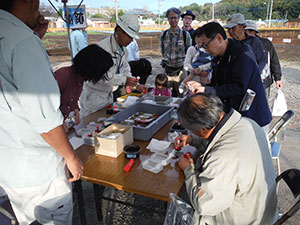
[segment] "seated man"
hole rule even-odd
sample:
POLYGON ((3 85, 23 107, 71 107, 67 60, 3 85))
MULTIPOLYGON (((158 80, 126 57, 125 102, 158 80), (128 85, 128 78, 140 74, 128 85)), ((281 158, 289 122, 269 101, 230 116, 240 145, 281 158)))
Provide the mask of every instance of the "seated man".
POLYGON ((184 172, 186 178, 185 182, 188 196, 194 208, 195 224, 208 224, 212 225, 219 224, 229 225, 268 224, 273 224, 277 217, 276 176, 263 129, 251 119, 244 117, 239 113, 233 109, 225 112, 221 101, 218 97, 199 93, 185 99, 178 109, 178 114, 183 126, 188 127, 192 133, 192 136, 182 135, 176 138, 175 143, 175 147, 191 144, 197 148, 203 138, 208 141, 205 151, 198 159, 180 157, 179 166, 184 172))
MULTIPOLYGON (((75 57, 73 61, 73 66, 63 67, 57 70, 54 75, 56 80, 57 80, 61 95, 60 98, 61 99, 60 108, 65 120, 69 117, 70 113, 74 114, 75 118, 74 125, 78 124, 80 120, 78 101, 82 91, 84 81, 88 81, 95 84, 100 80, 106 81, 106 72, 113 66, 113 61, 111 55, 103 49, 97 45, 93 44, 81 50, 75 57), (99 63, 100 60, 103 63, 99 63)), ((64 128, 67 132, 71 124, 66 124, 64 121, 64 128)))

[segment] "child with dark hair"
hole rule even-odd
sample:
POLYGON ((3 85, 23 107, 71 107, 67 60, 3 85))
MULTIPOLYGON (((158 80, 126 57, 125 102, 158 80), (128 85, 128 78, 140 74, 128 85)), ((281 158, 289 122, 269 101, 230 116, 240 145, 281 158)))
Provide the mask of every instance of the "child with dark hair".
MULTIPOLYGON (((78 102, 80 96, 83 88, 84 81, 88 81, 95 84, 100 80, 106 80, 107 78, 106 72, 108 71, 113 64, 112 58, 110 54, 103 49, 97 45, 93 44, 88 46, 80 51, 75 57, 72 65, 67 67, 63 67, 57 70, 54 74, 56 80, 57 80, 61 95, 61 102, 60 109, 65 119, 67 119, 71 113, 75 115, 75 119, 74 126, 80 122, 80 116, 78 102)), ((68 129, 67 124, 64 122, 64 127, 67 132, 68 129)))
POLYGON ((170 96, 172 95, 171 90, 167 88, 168 81, 168 77, 164 74, 159 74, 156 76, 155 83, 155 88, 152 89, 151 92, 153 95, 162 96, 170 96))

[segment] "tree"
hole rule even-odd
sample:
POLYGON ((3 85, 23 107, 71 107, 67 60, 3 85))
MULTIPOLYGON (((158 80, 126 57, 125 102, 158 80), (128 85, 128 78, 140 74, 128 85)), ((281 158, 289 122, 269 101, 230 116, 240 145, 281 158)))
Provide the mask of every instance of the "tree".
MULTIPOLYGON (((116 15, 113 15, 110 20, 110 23, 116 23, 116 15)), ((119 10, 118 14, 118 18, 120 18, 120 16, 124 15, 124 11, 123 10, 119 10)))
POLYGON ((100 13, 97 13, 91 16, 93 18, 104 18, 104 15, 100 13))

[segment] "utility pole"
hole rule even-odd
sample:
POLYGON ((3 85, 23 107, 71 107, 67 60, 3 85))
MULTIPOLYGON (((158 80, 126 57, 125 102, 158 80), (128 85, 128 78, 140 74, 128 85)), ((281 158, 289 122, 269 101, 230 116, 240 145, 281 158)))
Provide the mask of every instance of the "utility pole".
POLYGON ((160 25, 160 10, 161 4, 160 0, 158 0, 158 17, 159 27, 160 25))
POLYGON ((270 8, 269 15, 269 26, 267 27, 270 27, 271 26, 272 14, 273 0, 271 0, 270 8))
POLYGON ((160 16, 161 2, 165 0, 158 0, 158 14, 159 18, 158 16, 159 21, 159 25, 161 25, 161 24, 160 21, 161 23, 160 16))
POLYGON ((212 3, 212 19, 214 22, 214 3, 212 3))
POLYGON ((115 3, 115 10, 116 18, 116 22, 118 19, 118 0, 113 0, 115 3))
POLYGON ((267 8, 266 21, 268 20, 269 11, 270 1, 271 0, 268 0, 267 8))

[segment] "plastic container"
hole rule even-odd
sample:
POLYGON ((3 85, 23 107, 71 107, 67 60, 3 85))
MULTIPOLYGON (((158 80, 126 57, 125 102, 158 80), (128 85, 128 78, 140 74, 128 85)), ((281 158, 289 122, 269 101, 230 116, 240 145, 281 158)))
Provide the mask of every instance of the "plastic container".
POLYGON ((168 96, 155 96, 155 100, 156 104, 167 105, 171 103, 172 101, 172 97, 168 96))
POLYGON ((134 136, 134 139, 138 140, 145 141, 149 140, 153 135, 155 133, 168 122, 172 119, 171 114, 173 107, 171 106, 156 105, 144 103, 136 103, 134 104, 128 108, 112 116, 109 120, 115 122, 113 123, 121 124, 121 122, 129 118, 129 117, 137 112, 152 113, 161 115, 159 117, 151 122, 145 127, 140 127, 132 124, 134 136))
POLYGON ((84 144, 88 145, 95 146, 95 140, 94 135, 93 135, 89 133, 85 133, 87 134, 83 134, 82 136, 84 143, 84 144))
POLYGON ((94 128, 81 128, 78 130, 76 130, 77 135, 82 136, 85 134, 88 134, 93 132, 94 128))
POLYGON ((104 123, 99 123, 91 122, 87 125, 87 129, 96 130, 97 128, 101 130, 105 129, 104 128, 104 123))
POLYGON ((156 174, 160 172, 163 168, 164 166, 162 162, 168 158, 168 155, 158 153, 154 153, 156 154, 150 155, 152 156, 143 162, 142 161, 142 165, 144 169, 156 174))

